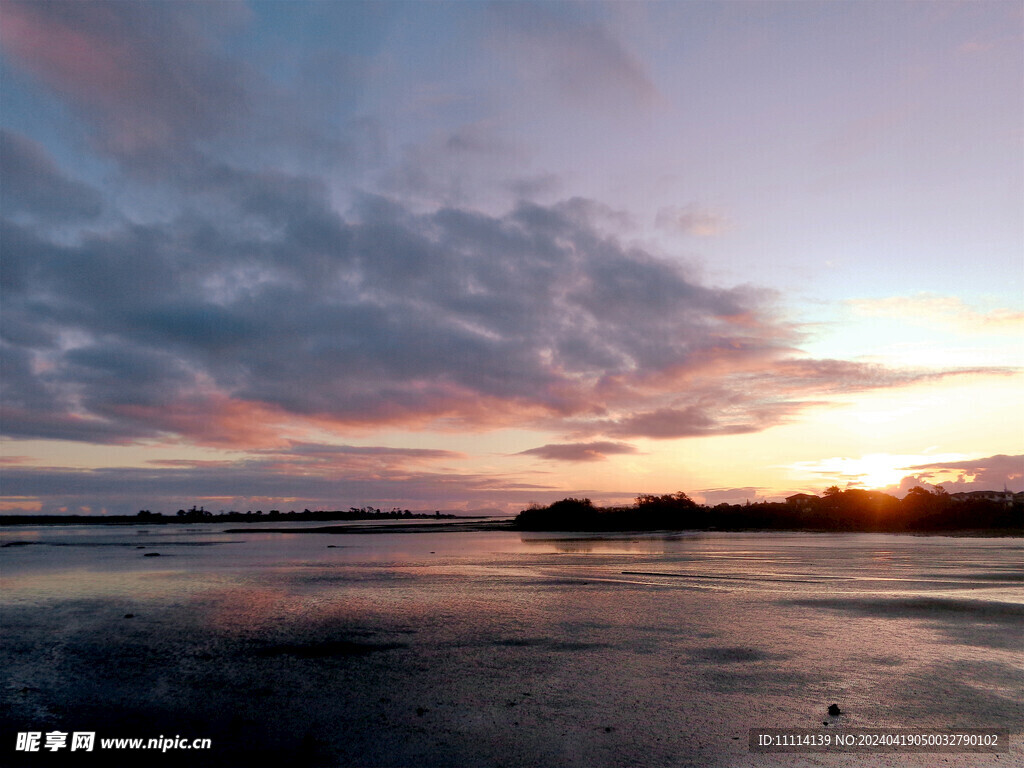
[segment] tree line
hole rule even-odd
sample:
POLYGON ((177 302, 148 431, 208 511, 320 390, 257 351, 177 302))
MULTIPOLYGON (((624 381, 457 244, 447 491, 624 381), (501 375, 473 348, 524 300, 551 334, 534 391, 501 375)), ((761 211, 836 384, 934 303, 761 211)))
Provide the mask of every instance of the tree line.
POLYGON ((155 524, 243 522, 248 523, 272 521, 339 521, 405 519, 449 519, 458 517, 453 514, 442 514, 439 510, 432 513, 415 513, 407 509, 394 508, 387 510, 370 507, 352 507, 347 510, 310 510, 282 512, 278 509, 249 511, 220 511, 216 513, 196 505, 186 509, 179 509, 176 514, 165 514, 144 509, 133 515, 10 515, 0 516, 0 525, 103 524, 155 524))
MULTIPOLYGON (((420 519, 424 518, 439 519, 456 517, 448 514, 442 515, 439 510, 432 513, 414 513, 408 509, 393 508, 389 511, 366 506, 359 508, 351 507, 347 510, 310 510, 282 512, 276 509, 269 510, 266 514, 261 510, 241 512, 237 511, 221 511, 215 514, 202 507, 194 506, 187 510, 179 509, 174 517, 179 521, 196 522, 212 521, 249 522, 256 520, 299 520, 326 521, 349 520, 400 519, 420 519)), ((157 522, 166 517, 160 513, 153 513, 147 510, 140 510, 137 519, 157 522)))
POLYGON ((799 493, 783 502, 765 502, 708 506, 696 503, 685 492, 663 495, 642 494, 632 506, 598 507, 588 498, 566 498, 546 506, 534 505, 520 512, 512 525, 519 530, 543 531, 706 530, 796 530, 894 532, 932 532, 972 530, 1019 531, 1024 528, 1024 506, 1018 501, 1009 504, 985 499, 955 500, 940 487, 932 491, 916 486, 902 499, 877 491, 858 489, 842 490, 833 485, 820 496, 799 493))

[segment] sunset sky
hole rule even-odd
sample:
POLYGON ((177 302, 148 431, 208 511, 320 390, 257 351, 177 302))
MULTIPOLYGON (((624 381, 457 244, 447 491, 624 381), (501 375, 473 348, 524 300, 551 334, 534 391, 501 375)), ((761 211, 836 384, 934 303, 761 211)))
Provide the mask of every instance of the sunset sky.
POLYGON ((641 493, 683 491, 707 503, 752 501, 837 486, 905 490, 939 482, 950 491, 1024 486, 1024 17, 1021 2, 426 2, 72 3, 0 1, 2 511, 129 513, 202 505, 215 510, 381 508, 514 511, 571 495, 617 504, 641 493))

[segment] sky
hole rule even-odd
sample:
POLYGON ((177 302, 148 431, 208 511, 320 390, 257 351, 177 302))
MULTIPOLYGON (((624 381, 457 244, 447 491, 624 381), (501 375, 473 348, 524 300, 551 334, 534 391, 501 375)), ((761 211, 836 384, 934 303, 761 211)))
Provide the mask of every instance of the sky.
POLYGON ((0 513, 132 514, 138 511, 392 508, 509 512, 572 495, 618 505, 641 493, 685 492, 707 504, 751 502, 837 486, 902 493, 919 484, 954 491, 1024 487, 1024 10, 1018 0, 975 2, 302 2, 0 2, 0 373, 2 377, 0 513))

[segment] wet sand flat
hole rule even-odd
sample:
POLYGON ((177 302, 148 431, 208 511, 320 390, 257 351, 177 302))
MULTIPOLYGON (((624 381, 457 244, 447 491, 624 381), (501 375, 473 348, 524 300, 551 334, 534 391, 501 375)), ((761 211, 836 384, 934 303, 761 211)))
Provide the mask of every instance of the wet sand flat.
MULTIPOLYGON (((1019 731, 1024 720, 1024 597, 1022 540, 842 534, 522 535, 508 531, 356 535, 219 532, 198 527, 181 530, 5 530, 0 551, 3 693, 0 712, 5 764, 40 765, 73 756, 11 752, 17 731, 96 731, 97 737, 125 735, 211 738, 209 752, 145 754, 146 761, 195 765, 247 765, 257 758, 332 766, 657 766, 1011 765, 1024 759, 1019 732, 1008 754, 755 754, 748 750, 749 728, 801 728, 834 733, 844 728, 893 727, 940 731, 963 727, 1019 731), (834 702, 844 714, 827 715, 834 702)), ((77 753, 73 765, 90 764, 88 755, 77 753)), ((95 752, 95 764, 118 764, 95 752)))

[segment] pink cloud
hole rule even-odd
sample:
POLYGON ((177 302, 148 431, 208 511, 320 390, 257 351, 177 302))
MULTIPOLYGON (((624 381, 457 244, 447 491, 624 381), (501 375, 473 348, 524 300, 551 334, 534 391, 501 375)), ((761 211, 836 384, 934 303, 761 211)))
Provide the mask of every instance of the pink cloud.
POLYGON ((15 465, 28 464, 34 462, 34 460, 31 456, 0 456, 0 464, 9 465, 15 465))
POLYGON ((187 436, 188 440, 197 444, 226 448, 259 448, 279 446, 286 440, 279 431, 290 422, 290 417, 279 408, 235 399, 219 394, 207 394, 154 405, 137 405, 128 403, 112 404, 105 409, 107 414, 125 422, 143 424, 149 428, 170 435, 187 436))
POLYGON ((134 162, 161 154, 165 159, 187 155, 195 138, 219 132, 232 121, 244 104, 244 89, 238 69, 219 59, 187 15, 192 12, 186 4, 148 4, 89 2, 5 2, 0 39, 10 59, 74 105, 95 124, 97 145, 120 158, 134 162))
POLYGON ((96 29, 82 29, 58 14, 51 13, 46 4, 9 2, 4 5, 4 22, 0 27, 0 40, 9 53, 16 57, 29 70, 67 95, 108 103, 121 99, 126 90, 130 90, 137 79, 137 71, 132 65, 132 52, 126 43, 110 39, 102 29, 117 29, 115 8, 98 4, 90 11, 100 22, 96 29))

